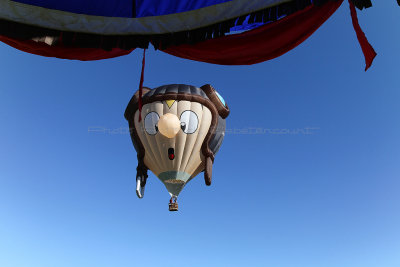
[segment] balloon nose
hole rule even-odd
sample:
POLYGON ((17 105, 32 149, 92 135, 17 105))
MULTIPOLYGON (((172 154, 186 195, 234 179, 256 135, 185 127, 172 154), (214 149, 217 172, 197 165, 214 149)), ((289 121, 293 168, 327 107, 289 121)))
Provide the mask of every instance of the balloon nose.
POLYGON ((171 113, 167 113, 163 115, 162 115, 158 122, 158 129, 161 134, 168 138, 172 138, 176 136, 176 135, 179 131, 180 127, 180 121, 177 116, 171 113))

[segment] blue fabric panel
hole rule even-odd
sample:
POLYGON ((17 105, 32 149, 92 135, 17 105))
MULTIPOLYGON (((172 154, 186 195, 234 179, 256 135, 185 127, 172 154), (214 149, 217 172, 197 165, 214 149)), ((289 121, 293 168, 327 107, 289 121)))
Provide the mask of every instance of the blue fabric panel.
POLYGON ((14 2, 18 2, 35 6, 64 11, 81 14, 100 16, 119 17, 132 17, 132 9, 133 0, 13 0, 14 2))
POLYGON ((35 6, 81 14, 100 16, 117 17, 142 17, 163 15, 183 12, 197 9, 221 3, 232 1, 233 0, 150 0, 72 0, 13 0, 14 2, 18 2, 35 6), (133 2, 137 3, 135 7, 132 6, 133 2), (136 14, 132 14, 135 9, 136 14))
POLYGON ((163 15, 183 12, 197 9, 209 6, 226 2, 233 1, 231 0, 136 0, 136 17, 142 17, 163 15))

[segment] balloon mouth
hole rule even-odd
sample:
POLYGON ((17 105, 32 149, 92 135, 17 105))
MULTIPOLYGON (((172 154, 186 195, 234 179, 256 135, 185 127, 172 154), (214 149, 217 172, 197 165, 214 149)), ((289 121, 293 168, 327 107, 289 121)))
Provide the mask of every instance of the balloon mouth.
POLYGON ((174 152, 174 148, 169 148, 168 151, 168 157, 170 160, 174 160, 175 156, 174 152))

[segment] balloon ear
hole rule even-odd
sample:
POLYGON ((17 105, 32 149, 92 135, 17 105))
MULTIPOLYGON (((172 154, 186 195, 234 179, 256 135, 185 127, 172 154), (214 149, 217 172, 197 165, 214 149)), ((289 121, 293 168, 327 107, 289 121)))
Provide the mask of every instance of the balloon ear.
POLYGON ((205 163, 204 177, 206 185, 209 186, 211 185, 212 178, 212 174, 213 162, 211 158, 209 157, 207 157, 205 163))
POLYGON ((210 84, 207 84, 200 87, 211 101, 215 106, 216 107, 219 114, 224 120, 229 114, 230 113, 229 108, 225 102, 225 101, 210 84))
MULTIPOLYGON (((138 109, 139 91, 140 90, 137 90, 131 99, 125 111, 124 118, 129 121, 134 114, 134 112, 138 109)), ((146 87, 142 87, 142 96, 143 96, 151 90, 150 88, 146 87)))

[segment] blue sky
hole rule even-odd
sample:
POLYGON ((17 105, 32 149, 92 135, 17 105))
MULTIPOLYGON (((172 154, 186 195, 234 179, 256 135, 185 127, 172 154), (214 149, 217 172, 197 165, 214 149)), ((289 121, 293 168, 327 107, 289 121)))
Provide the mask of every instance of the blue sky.
POLYGON ((399 6, 393 1, 374 1, 374 7, 358 13, 361 26, 378 54, 370 70, 364 73, 364 60, 351 24, 348 6, 346 2, 314 35, 298 47, 277 59, 251 66, 220 66, 179 59, 151 49, 147 54, 145 85, 151 87, 173 83, 185 83, 199 86, 211 83, 226 100, 232 111, 227 121, 229 132, 215 161, 212 186, 207 188, 201 175, 189 183, 179 197, 180 212, 168 213, 167 203, 170 197, 163 185, 152 173, 149 178, 144 199, 138 200, 134 191, 136 155, 126 130, 127 124, 123 117, 125 107, 137 87, 140 73, 141 51, 136 51, 129 56, 94 62, 84 62, 45 58, 20 52, 1 43, 0 126, 0 267, 58 266, 238 266, 311 267, 400 267, 400 180, 399 65, 400 59, 399 6), (266 134, 248 134, 250 128, 263 128, 266 134), (109 129, 104 133, 87 131, 93 126, 109 129), (305 135, 305 128, 313 128, 305 135))

